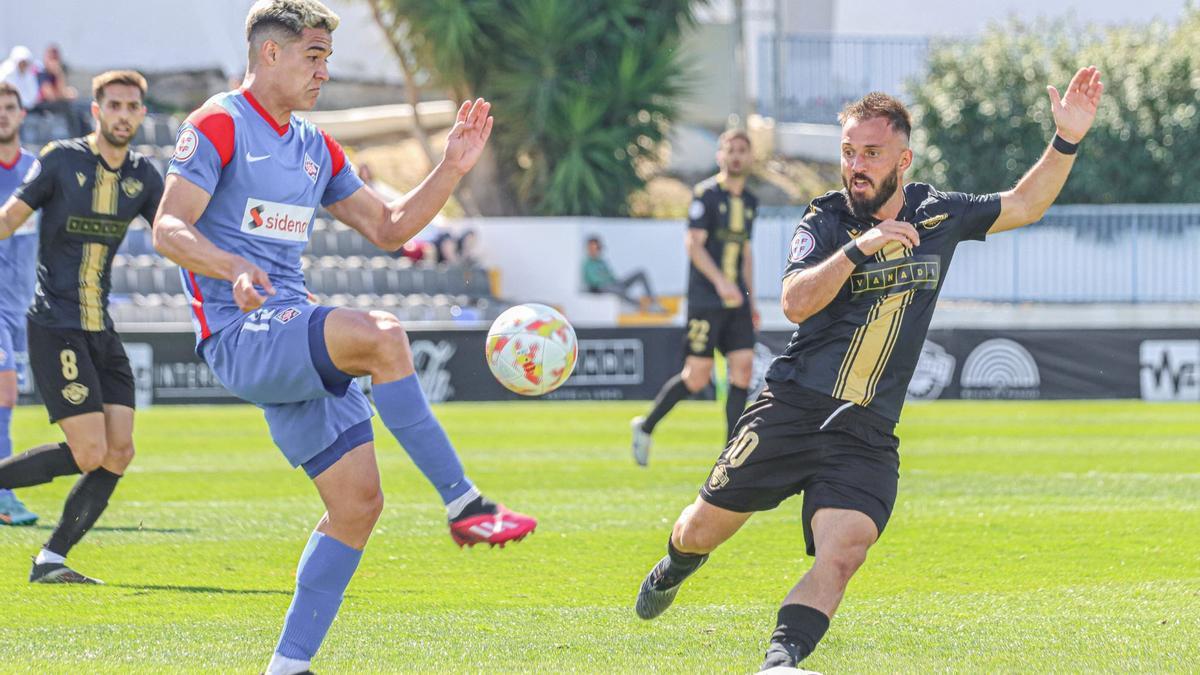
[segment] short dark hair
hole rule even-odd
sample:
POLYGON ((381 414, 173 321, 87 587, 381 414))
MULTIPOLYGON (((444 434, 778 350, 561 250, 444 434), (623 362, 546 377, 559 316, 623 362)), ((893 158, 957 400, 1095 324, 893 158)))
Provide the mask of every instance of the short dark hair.
POLYGON ((846 105, 838 116, 839 123, 845 125, 848 120, 866 120, 876 118, 885 118, 893 130, 910 138, 912 126, 911 115, 905 106, 899 99, 881 92, 871 92, 859 100, 846 105))
POLYGON ((102 100, 105 88, 110 85, 125 85, 137 87, 143 99, 147 90, 146 78, 136 71, 130 70, 112 70, 100 74, 92 79, 93 97, 97 102, 102 100))
POLYGON ((590 244, 594 243, 598 245, 602 245, 601 238, 597 235, 589 235, 585 243, 590 244))
POLYGON ((723 147, 735 140, 739 139, 745 142, 749 148, 752 144, 748 131, 738 128, 727 130, 720 135, 718 139, 718 148, 723 147))
POLYGON ((16 98, 18 107, 23 107, 23 106, 19 90, 12 84, 6 81, 0 81, 0 96, 10 95, 16 98))

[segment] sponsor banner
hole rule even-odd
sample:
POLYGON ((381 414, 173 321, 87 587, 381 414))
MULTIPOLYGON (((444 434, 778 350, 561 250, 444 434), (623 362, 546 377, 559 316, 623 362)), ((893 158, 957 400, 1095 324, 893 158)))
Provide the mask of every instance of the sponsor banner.
MULTIPOLYGON (((1200 330, 1164 329, 1160 330, 931 330, 907 391, 910 400, 963 399, 988 400, 1081 399, 1123 398, 1156 401, 1200 401, 1200 330)), ((578 330, 579 359, 572 377, 558 390, 540 398, 551 400, 650 400, 664 382, 680 370, 683 357, 682 327, 590 329, 578 330)), ((195 355, 192 333, 126 333, 121 333, 135 372, 138 405, 186 403, 238 403, 195 355)), ((410 336, 417 372, 428 398, 433 402, 458 401, 518 400, 525 398, 507 391, 493 378, 483 359, 486 330, 411 330, 410 336)), ((755 352, 755 384, 757 388, 773 355, 785 348, 791 333, 772 330, 762 334, 755 352)), ((34 402, 30 378, 23 378, 21 402, 34 402)))
MULTIPOLYGON (((1200 401, 1200 331, 1192 329, 1037 330, 954 329, 930 331, 908 389, 908 400, 962 399, 989 400, 1080 399, 1127 399, 1200 401)), ((791 333, 771 332, 761 336, 776 353, 786 345, 791 333)))
MULTIPOLYGON (((551 400, 651 400, 665 381, 680 370, 682 364, 683 328, 608 329, 583 329, 578 331, 579 357, 572 377, 561 388, 540 398, 551 400)), ((136 375, 138 405, 197 403, 236 403, 241 402, 222 386, 210 369, 195 355, 193 333, 145 333, 121 332, 136 375)), ((505 390, 492 376, 484 360, 485 330, 408 331, 417 374, 430 402, 461 401, 517 400, 526 398, 505 390)), ((37 402, 31 386, 21 391, 23 403, 37 402)), ((276 321, 291 320, 287 310, 273 316, 276 321)), ((299 354, 304 366, 308 367, 308 354, 299 354)), ((370 379, 364 378, 359 381, 368 389, 370 379)))

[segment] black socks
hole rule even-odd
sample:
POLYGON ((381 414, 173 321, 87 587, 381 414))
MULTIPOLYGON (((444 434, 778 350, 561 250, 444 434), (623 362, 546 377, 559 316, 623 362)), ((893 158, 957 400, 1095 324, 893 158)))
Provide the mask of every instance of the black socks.
POLYGON ((677 403, 691 394, 684 381, 681 374, 677 374, 666 382, 660 390, 654 402, 654 406, 643 422, 642 427, 645 432, 652 433, 655 426, 677 403))
POLYGON ((748 389, 729 384, 726 405, 727 429, 727 441, 732 439, 734 430, 739 419, 744 411, 748 395, 748 389))
POLYGON ((12 456, 0 462, 0 488, 5 489, 21 488, 43 484, 63 475, 79 474, 80 470, 73 457, 66 443, 41 445, 18 455, 12 456))
POLYGON ((76 484, 67 497, 61 519, 45 546, 47 550, 65 557, 72 547, 91 529, 105 509, 118 481, 122 477, 101 467, 83 476, 76 484))
POLYGON ((830 620, 823 612, 812 607, 799 604, 787 604, 778 609, 777 626, 771 637, 772 647, 768 649, 768 660, 781 655, 772 652, 779 652, 775 645, 785 645, 785 652, 795 661, 790 664, 771 664, 775 665, 793 665, 811 654, 828 629, 830 620))
POLYGON ((668 543, 668 556, 670 560, 669 566, 663 575, 656 583, 660 590, 676 586, 697 570, 708 558, 708 554, 691 554, 678 551, 669 538, 668 543))

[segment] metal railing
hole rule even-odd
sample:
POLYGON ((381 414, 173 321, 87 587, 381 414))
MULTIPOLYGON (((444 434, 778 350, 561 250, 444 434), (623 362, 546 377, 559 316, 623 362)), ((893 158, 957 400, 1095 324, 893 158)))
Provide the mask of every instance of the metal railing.
POLYGON ((758 112, 782 122, 835 124, 837 114, 845 104, 871 91, 883 91, 904 98, 906 81, 924 75, 930 43, 928 38, 910 37, 831 36, 831 35, 767 35, 760 39, 758 47, 758 112))
MULTIPOLYGON (((1129 303, 1200 303, 1200 204, 1178 205, 1054 206, 1038 224, 988 237, 987 242, 965 242, 957 248, 941 297, 945 299, 998 302, 1129 303)), ((761 208, 755 228, 757 274, 760 288, 766 283, 778 283, 794 229, 805 210, 797 208, 761 208)))

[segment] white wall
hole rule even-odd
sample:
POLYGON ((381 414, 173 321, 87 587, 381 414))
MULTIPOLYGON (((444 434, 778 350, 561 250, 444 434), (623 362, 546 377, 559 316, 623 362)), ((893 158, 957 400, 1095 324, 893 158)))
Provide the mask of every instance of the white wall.
MULTIPOLYGON (((251 0, 7 0, 0 0, 0 58, 6 57, 13 44, 22 44, 32 49, 39 59, 47 43, 60 43, 67 65, 89 71, 129 66, 151 72, 179 69, 221 68, 227 75, 239 75, 244 71, 246 58, 244 23, 251 0)), ((361 0, 324 0, 341 18, 341 24, 334 35, 334 53, 330 67, 332 76, 401 82, 402 78, 381 31, 374 25, 367 3, 361 0)))
MULTIPOLYGON (((1154 19, 1173 21, 1183 14, 1185 0, 1059 0, 989 0, 985 2, 965 2, 961 0, 836 0, 834 32, 844 34, 874 34, 928 36, 968 36, 980 33, 989 23, 1014 15, 1027 22, 1041 17, 1052 18, 1070 15, 1083 22, 1105 25, 1148 22, 1154 19)), ((780 0, 786 2, 796 2, 800 0, 780 0)))

